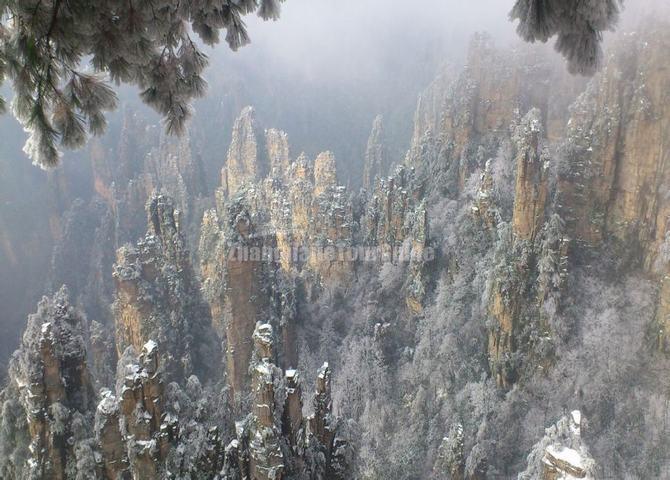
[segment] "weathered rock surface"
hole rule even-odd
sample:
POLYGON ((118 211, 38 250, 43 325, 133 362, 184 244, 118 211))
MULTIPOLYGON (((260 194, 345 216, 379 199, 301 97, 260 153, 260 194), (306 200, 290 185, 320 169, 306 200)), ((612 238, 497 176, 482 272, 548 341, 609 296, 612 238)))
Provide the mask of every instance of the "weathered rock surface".
MULTIPOLYGON (((57 221, 58 233, 52 253, 51 269, 48 273, 47 290, 54 291, 64 282, 92 320, 96 321, 105 329, 113 329, 114 321, 110 306, 115 296, 112 268, 116 260, 115 251, 127 242, 134 242, 146 232, 147 224, 145 206, 148 199, 156 189, 169 193, 179 206, 183 231, 189 234, 187 240, 197 237, 197 228, 189 228, 193 218, 201 219, 202 197, 206 189, 202 165, 197 152, 192 151, 189 132, 178 138, 160 135, 158 127, 147 124, 137 113, 125 110, 118 142, 114 147, 97 139, 92 142, 89 151, 90 165, 77 175, 64 176, 62 171, 52 180, 59 185, 56 191, 60 199, 80 195, 90 200, 69 199, 70 205, 57 221)), ((112 371, 115 360, 113 355, 110 364, 112 371)))
POLYGON ((571 236, 587 246, 596 247, 606 242, 628 252, 626 258, 658 278, 660 289, 657 319, 660 345, 666 345, 668 328, 667 287, 663 281, 670 271, 668 259, 661 258, 662 248, 670 230, 670 196, 667 189, 670 184, 670 156, 666 153, 670 133, 670 104, 668 100, 670 81, 665 68, 670 37, 666 23, 657 20, 650 23, 644 32, 627 35, 620 38, 609 57, 604 70, 595 77, 573 106, 565 144, 566 164, 559 177, 559 189, 561 212, 571 236))
POLYGON ((157 194, 147 205, 149 229, 145 237, 134 246, 125 246, 118 250, 114 273, 117 289, 114 311, 116 327, 116 345, 119 356, 131 345, 138 351, 150 340, 156 341, 159 345, 166 371, 171 379, 186 378, 194 373, 206 374, 216 368, 218 353, 211 334, 211 318, 209 308, 201 296, 200 285, 195 276, 179 225, 179 214, 171 198, 157 194))
MULTIPOLYGON (((158 344, 149 340, 143 347, 137 363, 119 364, 116 397, 110 391, 103 391, 101 400, 96 413, 96 431, 105 463, 105 468, 109 478, 123 477, 132 472, 134 478, 157 478, 161 469, 161 463, 166 459, 170 441, 176 434, 176 423, 164 422, 165 400, 164 390, 165 386, 159 368, 158 344)), ((132 357, 132 346, 122 359, 124 363, 132 357)))
POLYGON ((611 236, 625 242, 638 241, 643 250, 642 260, 646 268, 650 268, 665 237, 669 208, 665 190, 670 180, 668 157, 664 153, 668 135, 668 111, 667 92, 670 81, 663 66, 670 39, 666 29, 660 24, 653 24, 648 32, 627 36, 621 40, 610 56, 605 69, 594 78, 586 91, 573 106, 567 139, 567 167, 561 179, 565 218, 578 240, 593 244, 611 236), (658 45, 650 49, 648 41, 653 35, 658 45))
MULTIPOLYGON (((514 358, 520 346, 519 335, 523 328, 522 313, 527 303, 528 285, 535 274, 537 258, 535 252, 538 248, 535 243, 539 238, 545 223, 548 194, 549 161, 548 154, 542 150, 541 142, 543 131, 541 124, 541 113, 536 109, 532 109, 514 129, 514 134, 516 173, 514 202, 510 232, 503 233, 507 238, 507 242, 501 250, 501 262, 492 276, 492 291, 489 303, 489 312, 494 322, 489 332, 488 349, 491 370, 499 386, 508 387, 515 381, 519 366, 514 358)), ((484 211, 491 207, 485 206, 484 211)), ((487 180, 485 173, 483 181, 487 180)))
POLYGON ((288 136, 285 132, 275 129, 268 129, 265 133, 266 149, 269 159, 271 176, 277 178, 286 178, 289 170, 290 162, 288 136))
POLYGON ((13 451, 14 455, 3 457, 1 466, 3 478, 47 478, 58 480, 69 478, 72 471, 95 473, 95 465, 82 464, 75 467, 78 457, 86 455, 91 443, 90 435, 91 413, 96 401, 91 378, 86 361, 85 334, 85 319, 70 303, 67 289, 63 287, 51 298, 44 297, 38 306, 37 312, 29 317, 27 327, 20 347, 12 358, 9 374, 9 385, 3 393, 3 421, 5 431, 15 431, 12 440, 17 443, 3 445, 3 451, 13 451))
POLYGON ((545 436, 534 447, 528 457, 528 468, 519 475, 519 480, 529 480, 594 479, 596 465, 581 437, 581 429, 582 415, 580 411, 576 410, 562 418, 554 425, 545 430, 545 436))
MULTIPOLYGON (((308 298, 315 300, 323 290, 333 290, 353 279, 357 268, 374 264, 360 256, 359 246, 372 247, 373 253, 390 252, 409 240, 409 248, 419 260, 412 263, 411 293, 407 296, 408 309, 419 314, 425 289, 425 281, 422 277, 424 248, 428 246, 428 226, 426 208, 421 203, 421 193, 411 169, 402 168, 388 179, 369 178, 375 185, 362 218, 354 218, 354 203, 346 188, 338 185, 335 156, 330 152, 323 152, 312 162, 304 154, 291 162, 286 134, 271 128, 264 133, 271 167, 268 178, 261 178, 259 137, 252 109, 246 108, 237 120, 228 164, 224 169, 224 183, 217 191, 217 208, 204 213, 199 251, 205 296, 210 304, 213 324, 221 337, 226 339, 228 379, 235 395, 248 392, 249 382, 248 370, 252 354, 251 336, 258 321, 269 322, 278 327, 283 342, 278 349, 279 361, 283 368, 295 367, 297 363, 294 328, 298 315, 295 288, 303 288, 308 298)), ((382 165, 381 149, 376 140, 371 145, 371 156, 377 156, 373 163, 382 165)), ((382 135, 376 122, 378 135, 382 135)))
POLYGON ((86 362, 88 333, 85 319, 69 302, 65 287, 52 298, 44 298, 35 314, 31 316, 21 347, 15 354, 10 373, 10 383, 2 394, 3 407, 1 444, 2 452, 13 454, 0 457, 0 472, 4 478, 147 480, 176 476, 203 475, 210 476, 223 467, 223 442, 216 428, 211 427, 207 411, 213 403, 212 398, 204 395, 196 377, 188 378, 183 392, 177 384, 166 385, 157 344, 151 340, 144 345, 138 358, 131 345, 118 362, 116 393, 102 388, 99 404, 86 362))
POLYGON ((419 184, 416 180, 413 169, 400 166, 395 171, 393 175, 379 180, 376 184, 369 202, 365 216, 363 220, 364 236, 366 242, 372 245, 379 244, 385 244, 395 246, 402 244, 411 234, 410 225, 406 224, 406 219, 412 219, 422 198, 422 192, 419 184))
POLYGON ((101 478, 112 480, 123 479, 190 478, 211 478, 222 469, 224 460, 223 439, 214 414, 214 400, 210 395, 211 390, 204 390, 196 376, 192 376, 181 385, 165 382, 158 345, 150 339, 143 347, 138 357, 132 346, 128 348, 118 364, 116 391, 104 390, 95 415, 95 431, 100 453, 101 478))
POLYGON ((319 372, 314 400, 315 414, 303 419, 299 376, 295 370, 288 370, 285 374, 273 363, 275 338, 272 326, 258 322, 254 332, 254 361, 251 366, 252 376, 252 410, 244 420, 236 423, 237 437, 226 449, 225 478, 247 478, 255 480, 279 480, 293 478, 340 480, 348 479, 347 441, 337 436, 339 420, 333 415, 330 394, 330 370, 326 364, 319 372))
POLYGON ((384 135, 383 118, 380 114, 373 119, 372 128, 368 141, 365 154, 363 176, 363 187, 370 191, 374 186, 375 178, 383 176, 386 172, 388 159, 388 154, 386 151, 384 135))
POLYGON ((413 144, 410 152, 421 152, 419 157, 415 153, 408 156, 409 165, 425 171, 447 170, 456 192, 462 189, 466 179, 477 166, 469 164, 478 146, 486 143, 485 138, 494 139, 504 133, 514 118, 517 109, 526 110, 531 106, 545 107, 546 100, 527 92, 525 86, 532 83, 529 76, 540 73, 532 69, 524 70, 519 66, 524 63, 520 56, 506 57, 504 53, 495 49, 490 38, 485 35, 478 35, 471 41, 466 68, 452 84, 444 98, 436 126, 427 129, 420 138, 415 131, 415 141, 425 142, 424 147, 413 144), (433 157, 432 165, 424 164, 429 157, 433 157), (414 158, 421 158, 421 164, 414 164, 414 158))
POLYGON ((221 222, 215 209, 207 213, 203 224, 201 242, 201 268, 206 278, 204 286, 205 296, 210 303, 213 325, 221 337, 226 339, 227 374, 234 395, 244 393, 249 385, 248 371, 253 349, 252 336, 256 323, 263 318, 271 317, 272 297, 271 291, 274 265, 262 257, 264 247, 272 249, 272 245, 266 242, 274 240, 259 234, 252 204, 247 202, 245 196, 239 196, 226 204, 221 222))
POLYGON ((492 161, 490 158, 486 163, 483 171, 481 175, 478 189, 472 210, 474 216, 481 219, 486 227, 490 229, 496 226, 500 221, 500 214, 495 203, 494 196, 494 182, 492 174, 492 161))
POLYGON ((547 207, 549 166, 548 152, 540 145, 543 134, 539 109, 530 110, 517 129, 515 136, 517 156, 516 167, 516 182, 512 222, 514 235, 521 240, 534 241, 544 223, 545 211, 547 207))
POLYGON ((259 152, 259 141, 253 107, 245 107, 235 122, 233 129, 232 138, 225 165, 221 172, 222 179, 221 184, 226 196, 233 197, 243 185, 254 182, 260 178, 265 172, 264 166, 261 162, 259 152))
MULTIPOLYGON (((378 180, 374 189, 365 206, 365 211, 360 220, 361 241, 365 246, 372 247, 382 254, 382 258, 376 261, 399 263, 409 261, 410 265, 406 303, 412 315, 421 313, 426 286, 426 279, 422 277, 426 266, 432 259, 426 250, 430 243, 428 217, 422 184, 417 179, 413 168, 398 166, 392 176, 378 180)), ((371 259, 362 258, 363 264, 371 259)))
POLYGON ((123 479, 130 478, 129 463, 124 436, 121 431, 121 412, 116 398, 109 389, 101 392, 101 399, 96 411, 95 431, 99 444, 102 457, 104 471, 107 478, 114 479, 119 478, 123 479))
POLYGON ((454 80, 450 69, 444 68, 425 90, 419 95, 413 121, 414 128, 409 150, 405 159, 405 163, 409 165, 416 165, 423 160, 429 152, 427 150, 431 144, 435 141, 440 129, 440 124, 443 110, 443 106, 449 97, 451 84, 454 80))
POLYGON ((171 196, 180 209, 184 220, 189 222, 198 197, 206 193, 206 188, 202 163, 199 157, 191 150, 191 138, 188 131, 179 137, 172 137, 162 134, 157 147, 152 149, 145 157, 142 171, 151 176, 153 189, 164 192, 171 196))

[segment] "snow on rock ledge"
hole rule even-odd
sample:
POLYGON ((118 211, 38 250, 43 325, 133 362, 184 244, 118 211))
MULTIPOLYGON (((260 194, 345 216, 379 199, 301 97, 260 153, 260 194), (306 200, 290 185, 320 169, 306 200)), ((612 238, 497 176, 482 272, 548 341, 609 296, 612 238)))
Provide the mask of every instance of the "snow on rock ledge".
POLYGON ((592 480, 595 467, 595 463, 581 437, 582 416, 580 410, 574 410, 569 415, 562 418, 555 424, 545 430, 545 435, 534 447, 528 457, 528 468, 518 476, 518 480, 568 480, 579 479, 592 480))

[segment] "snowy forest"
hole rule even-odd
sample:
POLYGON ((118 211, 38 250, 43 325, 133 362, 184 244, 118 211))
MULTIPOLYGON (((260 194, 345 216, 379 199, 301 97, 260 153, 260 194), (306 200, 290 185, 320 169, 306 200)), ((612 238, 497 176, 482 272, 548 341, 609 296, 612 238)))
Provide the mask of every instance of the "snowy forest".
POLYGON ((482 0, 467 6, 455 1, 307 0, 118 1, 0 0, 0 480, 551 480, 670 479, 670 6, 661 0, 482 0))

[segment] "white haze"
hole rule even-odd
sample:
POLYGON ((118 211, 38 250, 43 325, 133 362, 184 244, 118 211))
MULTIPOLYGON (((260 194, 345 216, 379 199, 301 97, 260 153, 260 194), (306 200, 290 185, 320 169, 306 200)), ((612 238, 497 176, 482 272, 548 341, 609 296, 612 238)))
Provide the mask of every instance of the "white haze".
MULTIPOLYGON (((486 31, 505 42, 514 38, 514 25, 506 19, 514 0, 479 0, 472 2, 449 0, 393 1, 383 0, 287 0, 283 5, 280 21, 267 23, 250 16, 247 25, 253 42, 234 54, 239 62, 260 56, 270 60, 274 67, 290 70, 308 78, 329 78, 335 81, 370 81, 393 72, 393 67, 400 68, 433 48, 456 58, 462 56, 470 36, 476 31, 486 31)), ((230 53, 216 49, 215 59, 222 55, 230 58, 230 53)))

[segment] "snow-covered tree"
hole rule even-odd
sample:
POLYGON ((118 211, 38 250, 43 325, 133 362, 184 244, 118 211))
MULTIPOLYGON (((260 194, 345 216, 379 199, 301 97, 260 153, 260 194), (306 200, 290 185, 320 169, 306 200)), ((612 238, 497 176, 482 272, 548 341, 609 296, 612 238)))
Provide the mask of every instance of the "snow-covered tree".
POLYGON ((546 300, 551 294, 560 289, 566 274, 561 255, 560 248, 564 240, 564 222, 558 214, 552 214, 543 228, 539 248, 540 254, 537 261, 538 265, 538 269, 537 288, 542 300, 546 300))
MULTIPOLYGON (((168 132, 180 132, 191 113, 190 100, 204 94, 206 83, 201 76, 208 60, 192 36, 194 31, 204 44, 212 45, 219 42, 220 31, 226 29, 226 43, 234 50, 250 42, 242 17, 256 11, 263 19, 278 19, 280 0, 200 0, 185 2, 176 0, 138 1, 103 0, 99 1, 75 0, 5 0, 0 3, 0 84, 7 78, 12 82, 15 95, 12 105, 12 111, 30 135, 24 149, 33 162, 43 167, 56 165, 59 160, 58 144, 68 148, 78 147, 84 144, 89 134, 97 134, 103 131, 106 124, 104 112, 113 109, 118 101, 107 80, 138 85, 143 101, 163 115, 168 132)), ((0 111, 6 104, 0 98, 0 111)))
POLYGON ((593 74, 600 64, 602 57, 601 41, 602 32, 612 28, 616 24, 623 0, 517 0, 510 15, 512 19, 519 20, 517 31, 524 40, 531 42, 539 41, 544 42, 555 35, 557 36, 555 47, 567 60, 571 72, 586 75, 593 74))
POLYGON ((527 458, 528 468, 518 476, 518 480, 538 480, 549 477, 552 472, 558 478, 571 478, 573 473, 580 478, 591 479, 596 467, 594 460, 590 456, 588 449, 581 437, 582 414, 579 410, 575 410, 563 417, 556 424, 545 429, 545 435, 533 448, 527 458))

